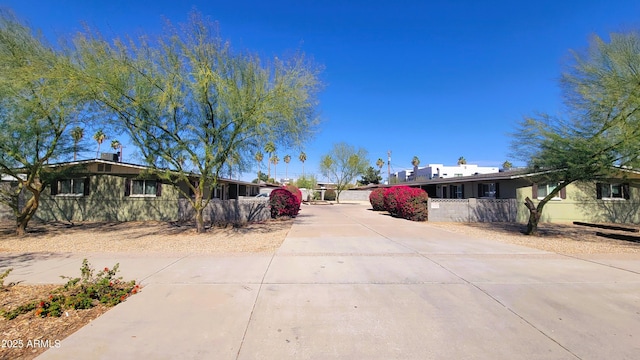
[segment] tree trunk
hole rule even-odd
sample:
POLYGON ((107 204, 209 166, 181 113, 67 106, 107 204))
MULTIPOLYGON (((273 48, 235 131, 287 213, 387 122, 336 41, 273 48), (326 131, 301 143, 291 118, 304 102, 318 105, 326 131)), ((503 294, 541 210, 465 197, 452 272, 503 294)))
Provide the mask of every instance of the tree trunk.
POLYGON ((539 210, 535 205, 531 199, 528 196, 525 200, 525 206, 529 209, 530 214, 527 226, 526 234, 531 235, 538 236, 538 225, 540 218, 541 214, 539 210))
POLYGON ((196 229, 196 233, 204 233, 205 231, 203 212, 204 212, 203 199, 203 195, 200 187, 196 186, 194 190, 194 194, 195 198, 194 199, 193 206, 195 211, 196 229))
POLYGON ((33 191, 32 196, 27 202, 24 207, 20 212, 16 220, 17 227, 16 228, 16 235, 20 236, 24 236, 26 233, 26 229, 29 222, 32 218, 38 208, 39 204, 40 191, 33 191))
POLYGON ((196 209, 196 213, 195 217, 196 221, 196 232, 199 233, 204 233, 205 231, 204 221, 203 212, 203 208, 200 207, 196 209))

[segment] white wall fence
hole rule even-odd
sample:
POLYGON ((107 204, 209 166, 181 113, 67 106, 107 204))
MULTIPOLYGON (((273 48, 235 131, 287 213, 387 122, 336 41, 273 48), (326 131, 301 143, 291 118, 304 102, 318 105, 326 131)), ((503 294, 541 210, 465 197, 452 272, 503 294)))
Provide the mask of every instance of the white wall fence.
POLYGON ((340 193, 340 200, 341 202, 346 201, 364 201, 368 202, 369 200, 369 195, 371 194, 371 190, 345 190, 340 193))

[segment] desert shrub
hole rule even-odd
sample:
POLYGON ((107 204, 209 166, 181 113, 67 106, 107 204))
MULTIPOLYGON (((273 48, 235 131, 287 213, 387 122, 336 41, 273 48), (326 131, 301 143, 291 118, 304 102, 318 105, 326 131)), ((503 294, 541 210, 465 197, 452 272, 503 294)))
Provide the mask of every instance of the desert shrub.
POLYGON ((428 195, 424 190, 417 188, 412 188, 404 187, 396 193, 397 211, 398 216, 413 221, 426 221, 428 217, 428 195))
POLYGON ((372 206, 374 211, 383 211, 384 209, 384 194, 386 189, 382 188, 375 188, 371 193, 369 197, 369 200, 372 206))
POLYGON ((284 190, 285 189, 292 193, 296 198, 298 202, 298 205, 300 205, 302 201, 302 193, 299 188, 294 185, 291 184, 284 186, 284 190))
POLYGON ((271 192, 269 200, 271 215, 272 218, 276 218, 285 216, 294 217, 298 214, 300 208, 300 204, 297 197, 287 190, 282 188, 276 189, 271 192))
POLYGON ((329 201, 335 201, 336 199, 336 191, 333 189, 327 189, 326 191, 325 189, 324 200, 329 201))
POLYGON ((1 310, 0 314, 8 320, 12 320, 22 314, 34 311, 36 316, 45 317, 60 317, 66 309, 88 309, 100 303, 110 306, 114 306, 140 291, 140 286, 133 281, 126 282, 115 275, 119 270, 119 263, 110 269, 105 268, 94 275, 94 270, 85 258, 82 264, 80 278, 61 277, 68 280, 65 285, 57 289, 45 299, 27 302, 9 311, 1 310))

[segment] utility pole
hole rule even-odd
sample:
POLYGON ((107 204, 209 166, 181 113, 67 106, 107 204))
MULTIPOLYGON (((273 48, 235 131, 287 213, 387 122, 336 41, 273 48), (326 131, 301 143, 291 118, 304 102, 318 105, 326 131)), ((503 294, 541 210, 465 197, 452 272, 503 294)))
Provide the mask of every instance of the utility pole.
POLYGON ((387 162, 388 168, 388 185, 391 185, 390 176, 390 170, 391 154, 391 150, 388 150, 388 164, 387 162))

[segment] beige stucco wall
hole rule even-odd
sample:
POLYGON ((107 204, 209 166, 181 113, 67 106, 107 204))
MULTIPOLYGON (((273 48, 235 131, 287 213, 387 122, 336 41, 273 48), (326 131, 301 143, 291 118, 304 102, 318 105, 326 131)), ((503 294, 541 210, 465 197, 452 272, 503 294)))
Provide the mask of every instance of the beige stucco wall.
MULTIPOLYGON (((566 187, 566 199, 552 200, 547 203, 543 209, 541 222, 570 222, 574 221, 620 223, 629 223, 636 224, 640 223, 640 184, 634 183, 630 184, 630 200, 619 199, 611 200, 596 198, 596 183, 572 183, 566 187)), ((532 185, 517 188, 518 214, 517 221, 526 222, 529 216, 529 212, 524 203, 526 197, 531 198, 537 206, 538 200, 532 197, 532 185)))
POLYGON ((106 175, 92 175, 90 181, 90 194, 86 196, 51 195, 48 188, 41 197, 41 203, 35 217, 47 221, 127 221, 150 220, 178 220, 178 204, 179 192, 170 185, 163 183, 161 197, 155 197, 125 196, 125 177, 104 174, 106 175))

